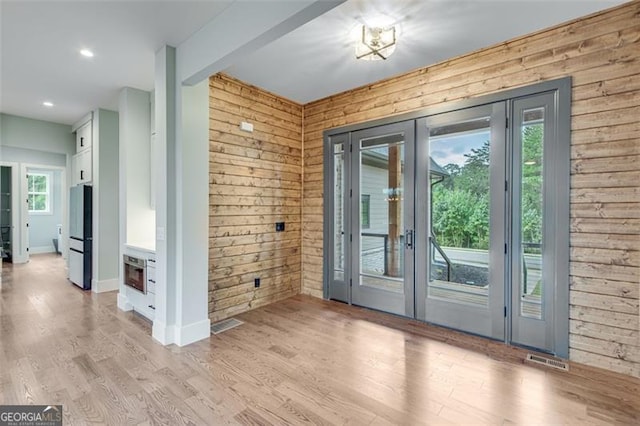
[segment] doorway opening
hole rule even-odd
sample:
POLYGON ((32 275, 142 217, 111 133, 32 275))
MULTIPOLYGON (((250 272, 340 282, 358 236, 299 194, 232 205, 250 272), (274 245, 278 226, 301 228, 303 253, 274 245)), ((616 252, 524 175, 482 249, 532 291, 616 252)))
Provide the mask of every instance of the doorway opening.
POLYGON ((15 227, 18 222, 18 218, 17 171, 17 164, 13 163, 0 163, 0 257, 3 262, 12 262, 13 260, 16 234, 15 227))
POLYGON ((27 166, 26 183, 27 188, 26 195, 26 206, 28 229, 28 240, 29 254, 54 253, 60 254, 65 244, 62 240, 63 208, 63 197, 64 187, 63 170, 41 166, 35 167, 27 166))
POLYGON ((19 229, 19 258, 18 263, 24 263, 29 261, 31 255, 49 253, 59 254, 66 259, 67 255, 66 232, 68 221, 66 174, 66 167, 44 164, 20 163, 19 190, 20 195, 19 216, 15 229, 19 229))

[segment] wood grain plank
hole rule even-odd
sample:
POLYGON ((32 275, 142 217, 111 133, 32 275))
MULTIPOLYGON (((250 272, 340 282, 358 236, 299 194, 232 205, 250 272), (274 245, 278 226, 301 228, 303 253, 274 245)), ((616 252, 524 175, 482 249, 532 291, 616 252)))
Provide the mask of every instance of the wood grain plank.
MULTIPOLYGON (((578 320, 597 324, 606 325, 619 328, 633 330, 640 330, 640 327, 637 321, 637 315, 614 312, 607 310, 602 310, 595 308, 587 307, 576 305, 570 305, 570 319, 578 320)), ((570 339, 575 336, 570 335, 570 339)))
POLYGON ((631 298, 597 294, 572 291, 570 298, 570 303, 573 305, 590 307, 615 312, 634 314, 638 312, 639 306, 638 299, 631 298))
POLYGON ((640 267, 640 251, 630 250, 618 250, 594 248, 572 247, 570 251, 570 257, 572 261, 585 262, 593 264, 613 265, 632 266, 640 267))
MULTIPOLYGON (((209 286, 210 291, 213 290, 249 284, 249 283, 253 285, 256 274, 251 272, 240 275, 229 276, 221 278, 210 279, 209 286)), ((260 271, 260 277, 263 279, 284 275, 290 275, 293 277, 299 277, 301 269, 301 265, 292 264, 290 265, 280 265, 271 267, 260 271)), ((209 297, 213 300, 213 294, 209 297)))
POLYGON ((617 281, 606 279, 572 276, 570 279, 570 288, 575 291, 591 293, 598 295, 608 295, 633 299, 638 299, 640 296, 640 285, 636 282, 631 282, 617 281))
POLYGON ((640 210, 638 207, 637 203, 621 203, 615 202, 609 203, 595 202, 593 203, 577 203, 572 205, 570 213, 571 217, 582 218, 615 218, 619 219, 630 218, 636 219, 640 218, 640 210))
POLYGON ((584 247, 609 249, 632 250, 636 251, 640 250, 640 240, 637 235, 631 234, 608 234, 580 232, 570 234, 570 247, 584 247))
POLYGON ((600 324, 595 324, 577 320, 570 320, 570 331, 574 334, 616 343, 621 343, 633 346, 639 346, 640 338, 640 331, 634 330, 623 329, 600 324))

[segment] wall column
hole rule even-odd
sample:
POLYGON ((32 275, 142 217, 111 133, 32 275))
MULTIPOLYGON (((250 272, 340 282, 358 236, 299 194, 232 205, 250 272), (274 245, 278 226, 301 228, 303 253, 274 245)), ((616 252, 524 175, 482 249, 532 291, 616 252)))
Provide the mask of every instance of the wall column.
POLYGON ((156 140, 155 162, 157 168, 156 183, 156 309, 152 332, 152 337, 164 345, 175 343, 176 261, 175 199, 176 195, 175 162, 176 84, 175 72, 176 66, 176 53, 174 47, 165 46, 156 53, 155 78, 155 106, 156 140))

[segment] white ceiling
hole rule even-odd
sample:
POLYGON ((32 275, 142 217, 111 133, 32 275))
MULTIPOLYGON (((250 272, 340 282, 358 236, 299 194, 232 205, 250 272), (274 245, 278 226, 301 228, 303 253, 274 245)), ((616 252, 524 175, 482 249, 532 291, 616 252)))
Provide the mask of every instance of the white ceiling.
POLYGON ((305 103, 429 65, 479 49, 623 3, 617 0, 349 0, 240 61, 226 71, 230 75, 300 103, 305 103), (387 61, 364 61, 355 59, 354 28, 381 13, 397 23, 400 34, 395 53, 387 61))
POLYGON ((147 90, 153 90, 155 52, 165 44, 177 46, 230 5, 234 1, 100 1, 94 0, 72 1, 52 1, 0 0, 0 48, 1 53, 0 84, 0 112, 61 123, 71 124, 96 107, 116 109, 118 93, 124 86, 147 90), (78 54, 81 48, 91 48, 95 54, 90 60, 78 54), (47 99, 55 104, 55 108, 44 108, 41 103, 47 99))
MULTIPOLYGON (((296 101, 304 103, 430 64, 622 3, 618 0, 366 0, 350 0, 261 49, 248 55, 226 71, 233 76, 296 101), (382 13, 398 21, 401 33, 396 53, 387 61, 355 61, 350 31, 374 13, 382 13)), ((223 12, 234 0, 218 0, 58 1, 0 0, 0 112, 61 123, 70 124, 97 107, 117 109, 117 95, 123 86, 152 90, 154 77, 154 53, 165 44, 177 46, 208 22, 223 12), (96 54, 92 59, 83 58, 78 51, 90 47, 96 54), (44 108, 41 103, 46 100, 54 102, 55 108, 44 108)), ((238 0, 245 2, 249 9, 252 1, 238 0)))

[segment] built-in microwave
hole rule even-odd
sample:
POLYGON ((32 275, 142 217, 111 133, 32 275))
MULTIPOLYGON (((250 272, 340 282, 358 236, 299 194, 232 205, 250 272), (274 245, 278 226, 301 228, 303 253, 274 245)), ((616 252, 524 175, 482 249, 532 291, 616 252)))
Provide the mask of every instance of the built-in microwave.
POLYGON ((124 255, 124 284, 146 294, 146 260, 127 255, 124 255))

